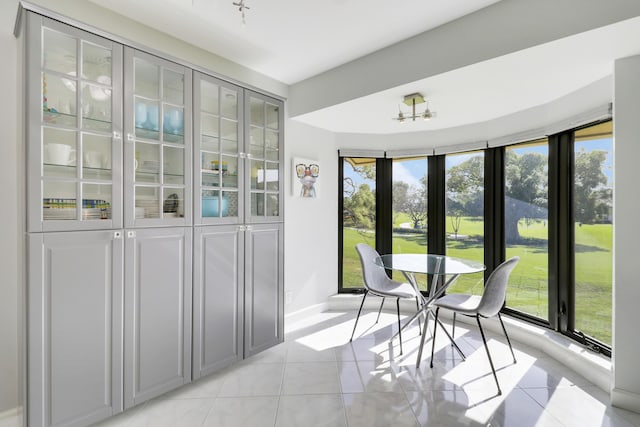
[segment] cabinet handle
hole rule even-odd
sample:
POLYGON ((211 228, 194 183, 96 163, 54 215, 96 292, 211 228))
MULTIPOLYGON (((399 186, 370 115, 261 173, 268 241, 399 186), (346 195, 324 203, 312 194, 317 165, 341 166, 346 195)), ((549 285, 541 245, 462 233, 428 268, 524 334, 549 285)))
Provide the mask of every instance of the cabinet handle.
POLYGON ((115 231, 113 235, 113 238, 116 239, 120 239, 122 237, 122 233, 119 231, 115 231))
POLYGON ((136 232, 134 231, 127 231, 127 238, 135 238, 136 236, 136 232))

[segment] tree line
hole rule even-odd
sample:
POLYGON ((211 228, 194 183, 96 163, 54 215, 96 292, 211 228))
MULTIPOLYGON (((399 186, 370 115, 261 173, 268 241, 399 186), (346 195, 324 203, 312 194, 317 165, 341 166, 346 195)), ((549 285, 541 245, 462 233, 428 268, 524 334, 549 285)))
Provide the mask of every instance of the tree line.
MULTIPOLYGON (((548 156, 542 153, 530 152, 519 154, 512 149, 505 152, 505 235, 507 243, 516 244, 523 243, 518 228, 519 221, 546 221, 548 217, 548 156)), ((582 149, 575 153, 574 182, 574 204, 575 220, 581 224, 590 224, 598 222, 609 222, 612 205, 612 188, 607 185, 608 180, 602 169, 607 157, 607 152, 600 150, 587 151, 582 149)), ((462 217, 481 217, 484 212, 484 158, 481 154, 472 156, 447 170, 446 183, 447 188, 446 213, 455 235, 459 230, 462 217)), ((373 229, 375 222, 375 190, 365 183, 356 185, 351 178, 345 177, 343 188, 344 206, 344 225, 358 228, 373 229)), ((400 181, 393 181, 393 208, 396 213, 405 213, 410 219, 412 228, 426 227, 428 194, 427 187, 427 174, 419 179, 419 185, 413 185, 400 181)), ((366 180, 375 181, 375 165, 353 167, 355 172, 366 180)))

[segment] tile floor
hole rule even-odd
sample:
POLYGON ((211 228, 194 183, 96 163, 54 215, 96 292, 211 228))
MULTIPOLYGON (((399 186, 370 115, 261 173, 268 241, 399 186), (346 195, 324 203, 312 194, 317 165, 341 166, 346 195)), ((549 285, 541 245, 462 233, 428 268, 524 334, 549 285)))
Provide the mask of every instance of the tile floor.
POLYGON ((518 362, 514 365, 504 337, 491 333, 487 336, 503 393, 497 397, 495 384, 477 328, 465 325, 456 328, 456 341, 467 356, 466 362, 454 351, 441 331, 437 334, 434 367, 429 367, 430 339, 427 343, 420 368, 415 367, 419 337, 417 327, 411 327, 403 336, 404 355, 400 355, 397 340, 390 346, 387 339, 396 331, 395 313, 383 313, 377 325, 375 312, 363 313, 354 340, 349 343, 355 312, 323 312, 288 327, 285 342, 216 374, 202 379, 103 422, 100 426, 220 426, 235 427, 332 426, 580 426, 640 426, 640 414, 610 407, 606 393, 577 374, 534 348, 518 342, 513 342, 518 362))

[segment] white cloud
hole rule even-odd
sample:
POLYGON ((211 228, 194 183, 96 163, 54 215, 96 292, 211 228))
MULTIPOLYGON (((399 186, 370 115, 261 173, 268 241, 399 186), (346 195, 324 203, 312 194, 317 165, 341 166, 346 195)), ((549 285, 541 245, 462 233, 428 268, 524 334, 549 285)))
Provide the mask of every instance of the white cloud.
POLYGON ((392 169, 393 177, 393 181, 400 181, 405 182, 411 186, 419 187, 421 185, 420 182, 419 177, 414 176, 401 162, 393 162, 393 171, 392 169))

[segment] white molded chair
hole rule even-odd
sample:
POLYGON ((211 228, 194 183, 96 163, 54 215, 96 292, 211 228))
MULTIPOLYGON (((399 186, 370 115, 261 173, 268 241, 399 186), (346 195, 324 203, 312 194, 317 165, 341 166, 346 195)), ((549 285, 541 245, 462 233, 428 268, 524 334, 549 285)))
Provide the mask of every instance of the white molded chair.
POLYGON ((433 367, 433 358, 435 346, 435 339, 438 321, 438 315, 441 308, 454 311, 453 328, 455 328, 455 317, 457 313, 469 316, 475 317, 478 325, 493 374, 498 390, 498 395, 501 395, 501 391, 492 359, 487 344, 481 323, 480 318, 498 317, 512 354, 514 363, 517 362, 505 327, 500 315, 500 311, 504 304, 506 297, 506 291, 510 273, 519 261, 519 257, 515 256, 499 265, 491 274, 487 280, 482 296, 462 294, 447 294, 433 303, 436 308, 435 319, 435 323, 432 346, 431 361, 430 366, 433 367))
POLYGON ((362 267, 364 283, 364 295, 357 316, 350 341, 352 341, 365 300, 368 294, 372 294, 383 298, 376 321, 377 324, 386 297, 391 297, 396 298, 397 313, 399 330, 400 354, 402 354, 402 343, 399 302, 400 298, 411 299, 415 298, 417 307, 419 310, 419 295, 412 285, 408 283, 401 283, 393 280, 388 277, 384 268, 380 265, 376 264, 375 260, 380 256, 377 251, 368 245, 363 243, 356 244, 356 249, 359 255, 362 267))

